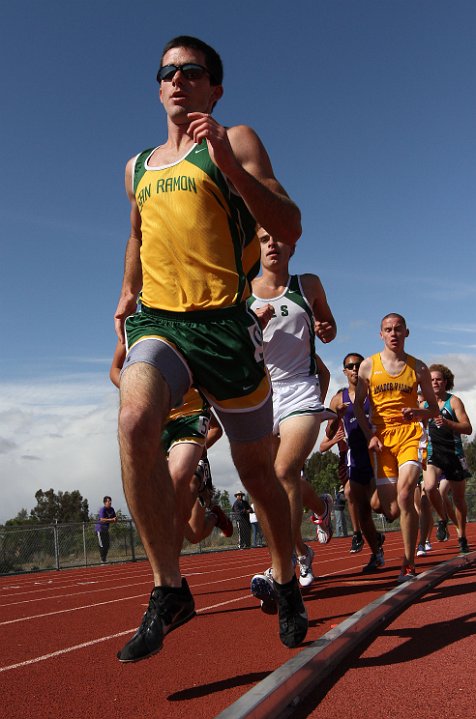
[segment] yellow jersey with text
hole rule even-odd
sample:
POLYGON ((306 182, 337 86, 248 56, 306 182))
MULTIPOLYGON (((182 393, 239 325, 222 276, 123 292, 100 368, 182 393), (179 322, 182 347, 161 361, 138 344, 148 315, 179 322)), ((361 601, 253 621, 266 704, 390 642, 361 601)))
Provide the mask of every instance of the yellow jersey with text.
POLYGON ((170 165, 152 168, 148 161, 154 150, 149 148, 137 156, 134 163, 133 188, 141 219, 142 303, 148 307, 177 312, 211 310, 236 305, 246 300, 250 293, 249 281, 258 271, 260 250, 256 232, 256 223, 241 197, 232 189, 224 176, 210 158, 206 139, 199 145, 194 145, 183 158, 170 165))
POLYGON ((401 411, 404 407, 418 407, 417 393, 418 381, 415 369, 416 363, 415 358, 409 355, 406 356, 406 363, 401 373, 396 376, 388 374, 382 363, 380 353, 371 356, 372 368, 370 379, 369 394, 371 405, 371 420, 377 431, 403 424, 407 424, 403 419, 401 411))

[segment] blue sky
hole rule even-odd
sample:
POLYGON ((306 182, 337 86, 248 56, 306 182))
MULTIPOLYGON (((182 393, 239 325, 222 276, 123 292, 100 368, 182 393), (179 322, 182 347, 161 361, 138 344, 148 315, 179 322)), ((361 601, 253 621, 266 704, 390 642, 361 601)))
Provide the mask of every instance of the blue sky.
MULTIPOLYGON (((476 4, 471 0, 303 0, 293 4, 279 0, 235 3, 102 0, 60 1, 17 0, 2 9, 2 185, 0 211, 3 232, 0 269, 2 293, 0 379, 0 522, 33 505, 37 488, 80 489, 95 509, 106 491, 123 510, 115 436, 116 392, 106 377, 115 342, 112 318, 120 288, 124 249, 128 234, 128 208, 123 178, 127 158, 165 139, 165 123, 155 80, 162 45, 175 34, 195 34, 216 47, 225 63, 224 95, 214 114, 222 124, 249 124, 257 131, 271 155, 275 173, 302 209, 304 230, 291 266, 294 272, 312 271, 320 275, 338 323, 338 336, 330 346, 318 348, 333 373, 333 390, 341 383, 339 361, 349 349, 369 354, 379 349, 378 323, 389 310, 405 314, 411 331, 407 349, 426 361, 443 360, 456 372, 456 389, 476 422, 475 215, 476 4)), ((238 485, 224 439, 211 451, 217 486, 234 491, 238 485)))

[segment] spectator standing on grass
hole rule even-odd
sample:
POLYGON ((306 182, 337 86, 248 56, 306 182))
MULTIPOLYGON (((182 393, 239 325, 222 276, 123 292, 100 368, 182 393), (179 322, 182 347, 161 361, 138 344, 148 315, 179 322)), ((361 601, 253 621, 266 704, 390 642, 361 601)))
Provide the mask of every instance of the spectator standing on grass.
POLYGON ((103 501, 103 505, 98 512, 98 521, 95 528, 97 533, 101 563, 103 564, 107 563, 107 557, 110 545, 109 527, 111 523, 116 523, 117 519, 115 511, 112 505, 112 500, 110 496, 104 496, 103 501))
POLYGON ((252 509, 249 503, 244 497, 244 493, 240 491, 235 493, 235 501, 232 507, 232 511, 237 525, 239 538, 239 549, 251 548, 251 529, 250 516, 252 513, 252 509))

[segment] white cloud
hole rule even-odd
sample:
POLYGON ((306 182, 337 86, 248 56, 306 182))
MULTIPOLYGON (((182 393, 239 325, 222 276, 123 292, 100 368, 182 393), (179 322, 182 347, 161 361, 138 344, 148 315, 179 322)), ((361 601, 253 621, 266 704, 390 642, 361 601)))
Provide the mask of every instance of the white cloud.
POLYGON ((40 488, 67 491, 78 489, 89 502, 91 511, 96 511, 105 493, 115 496, 116 506, 126 511, 126 504, 122 494, 116 436, 117 418, 117 394, 100 377, 92 375, 82 379, 75 377, 65 381, 50 383, 43 381, 3 385, 1 389, 0 414, 0 428, 1 446, 9 450, 0 455, 0 472, 3 478, 0 523, 12 517, 23 507, 30 509, 35 505, 34 493, 40 488))

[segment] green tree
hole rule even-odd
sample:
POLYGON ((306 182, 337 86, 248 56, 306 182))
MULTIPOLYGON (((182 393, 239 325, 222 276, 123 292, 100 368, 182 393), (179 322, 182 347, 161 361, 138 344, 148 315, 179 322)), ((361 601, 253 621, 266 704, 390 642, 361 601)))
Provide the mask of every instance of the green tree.
POLYGON ((466 482, 466 494, 468 509, 468 519, 472 520, 476 519, 476 437, 471 441, 469 441, 464 438, 463 439, 464 450, 469 472, 471 472, 471 477, 468 478, 466 482))
POLYGON ((14 518, 7 520, 5 526, 23 525, 31 520, 30 519, 29 514, 27 509, 22 508, 14 518))
POLYGON ((217 490, 217 492, 214 496, 214 503, 219 505, 223 511, 227 514, 231 513, 231 504, 229 494, 227 490, 217 490))
POLYGON ((311 483, 316 492, 320 494, 327 492, 333 496, 336 488, 339 484, 338 471, 338 464, 339 460, 337 455, 334 452, 330 451, 323 454, 316 452, 310 456, 305 465, 305 472, 306 476, 311 483))
POLYGON ((41 489, 36 492, 35 497, 37 503, 30 513, 31 519, 39 523, 45 524, 46 523, 50 524, 56 522, 62 523, 79 522, 87 522, 89 518, 89 513, 88 500, 83 498, 79 491, 65 492, 59 491, 57 495, 52 488, 45 492, 41 489))
POLYGON ((476 437, 471 441, 463 439, 464 450, 468 468, 472 475, 476 475, 476 437))

